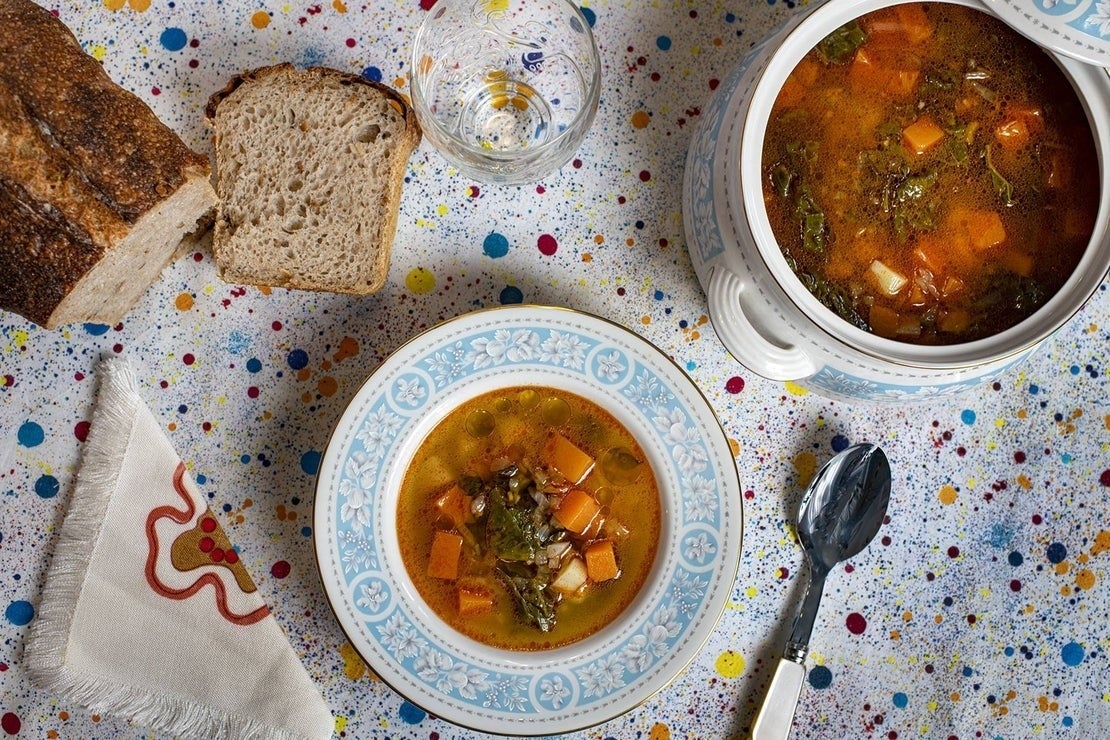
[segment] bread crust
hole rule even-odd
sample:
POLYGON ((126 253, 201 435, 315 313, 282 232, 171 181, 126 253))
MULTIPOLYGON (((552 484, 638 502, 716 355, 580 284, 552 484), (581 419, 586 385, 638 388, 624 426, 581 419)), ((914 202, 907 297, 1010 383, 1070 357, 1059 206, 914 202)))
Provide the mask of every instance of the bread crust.
MULTIPOLYGON (((188 183, 211 175, 208 158, 189 149, 139 98, 115 84, 95 59, 85 53, 71 31, 53 14, 29 0, 0 0, 0 76, 0 261, 5 267, 0 286, 0 306, 50 328, 60 322, 85 318, 52 316, 57 306, 77 286, 84 275, 123 240, 142 218, 188 183)), ((188 216, 194 223, 200 214, 188 216)))
POLYGON ((368 208, 375 208, 384 222, 372 261, 372 280, 342 285, 315 281, 303 274, 284 272, 262 276, 247 268, 232 266, 226 255, 228 236, 237 227, 226 218, 222 203, 218 213, 214 233, 213 248, 221 278, 227 282, 366 295, 379 291, 386 281, 407 161, 420 142, 422 135, 414 110, 400 93, 388 86, 351 73, 326 67, 310 67, 300 70, 290 63, 281 63, 246 71, 231 78, 223 89, 210 96, 205 111, 207 124, 214 130, 217 174, 216 182, 222 200, 228 196, 222 189, 222 167, 228 164, 221 159, 223 135, 217 123, 219 107, 245 85, 272 77, 283 78, 293 86, 313 80, 334 81, 341 85, 364 86, 380 93, 402 117, 404 124, 403 134, 394 144, 390 159, 389 178, 383 185, 380 202, 364 204, 368 208))

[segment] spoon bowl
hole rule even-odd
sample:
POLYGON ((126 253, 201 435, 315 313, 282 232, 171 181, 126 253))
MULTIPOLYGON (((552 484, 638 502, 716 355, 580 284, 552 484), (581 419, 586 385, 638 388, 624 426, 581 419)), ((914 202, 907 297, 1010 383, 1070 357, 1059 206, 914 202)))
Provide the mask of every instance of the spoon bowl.
POLYGON ((888 460, 878 445, 866 443, 852 446, 837 454, 820 469, 809 484, 800 505, 797 521, 797 535, 809 565, 809 582, 806 593, 798 610, 785 649, 764 702, 753 726, 752 737, 757 740, 788 737, 805 673, 804 661, 826 578, 837 564, 860 553, 874 537, 884 520, 889 502, 892 476, 888 460))

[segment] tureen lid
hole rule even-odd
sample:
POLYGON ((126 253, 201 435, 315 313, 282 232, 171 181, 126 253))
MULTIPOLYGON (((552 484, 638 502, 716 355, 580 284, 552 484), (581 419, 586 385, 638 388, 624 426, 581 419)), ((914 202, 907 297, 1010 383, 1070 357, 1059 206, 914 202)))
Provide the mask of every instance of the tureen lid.
POLYGON ((1087 63, 1105 67, 1110 65, 1110 0, 984 0, 985 4, 1011 26, 1043 47, 1087 63))

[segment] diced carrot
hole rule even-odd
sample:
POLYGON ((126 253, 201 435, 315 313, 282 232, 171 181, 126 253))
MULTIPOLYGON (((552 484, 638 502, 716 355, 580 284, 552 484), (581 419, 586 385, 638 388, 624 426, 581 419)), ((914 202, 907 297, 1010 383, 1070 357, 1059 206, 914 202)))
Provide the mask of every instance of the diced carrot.
POLYGON ((869 313, 869 324, 872 332, 879 336, 890 338, 894 337, 898 334, 898 330, 901 323, 901 316, 897 311, 878 304, 871 305, 869 313))
POLYGON ((914 247, 913 255, 920 265, 930 270, 936 275, 946 272, 948 260, 948 248, 945 242, 932 235, 925 234, 919 237, 914 247))
POLYGON ((581 535, 587 532, 599 517, 601 507, 598 501, 588 492, 579 488, 571 488, 553 511, 554 519, 565 529, 575 534, 581 535))
POLYGON ((945 135, 945 131, 928 116, 921 116, 905 128, 902 133, 903 145, 910 151, 918 155, 924 154, 943 139, 945 135))
POLYGON ((1006 251, 1001 255, 1000 264, 1011 272, 1024 277, 1028 277, 1032 274, 1034 266, 1034 259, 1030 254, 1010 249, 1006 251))
POLYGON ((999 144, 1005 148, 1011 150, 1019 149, 1027 145, 1031 139, 1028 125, 1022 118, 1009 118, 995 128, 995 137, 999 144))
POLYGON ((968 247, 980 251, 987 250, 1004 242, 1007 235, 1000 216, 996 211, 972 209, 962 207, 952 208, 946 220, 950 228, 955 232, 955 236, 968 247))
POLYGON ((796 106, 804 100, 807 92, 816 80, 820 70, 817 62, 805 56, 797 65, 787 78, 779 92, 775 102, 775 108, 791 108, 796 106))
POLYGON ((470 585, 464 586, 460 585, 457 590, 457 598, 458 614, 466 616, 471 616, 489 611, 493 605, 493 594, 486 589, 470 585))
POLYGON ((904 49, 876 47, 865 45, 857 50, 849 67, 848 74, 849 82, 854 86, 895 98, 905 98, 917 90, 920 73, 920 59, 904 53, 904 49))
POLYGON ((570 482, 577 483, 583 480, 594 467, 595 459, 582 450, 560 433, 554 432, 548 436, 542 453, 542 457, 547 466, 553 468, 570 482))
POLYGON ((458 577, 459 565, 463 543, 463 539, 460 535, 440 530, 435 533, 431 547, 427 570, 427 574, 431 577, 449 580, 454 580, 458 577))
POLYGON ((889 43, 902 43, 907 42, 913 46, 933 37, 934 26, 919 3, 899 5, 874 11, 868 14, 865 28, 869 39, 889 43))
POLYGON ((938 320, 937 324, 939 329, 946 332, 954 333, 958 333, 967 329, 971 321, 970 313, 964 309, 951 309, 943 314, 938 320))
POLYGON ((588 546, 584 553, 588 576, 591 581, 599 583, 616 578, 620 572, 616 559, 614 544, 611 540, 605 539, 595 541, 588 546))
POLYGON ((452 484, 434 499, 433 506, 437 512, 455 527, 473 521, 471 510, 472 497, 465 493, 458 484, 452 484))
POLYGON ((895 11, 902 24, 906 38, 912 44, 918 44, 932 37, 934 30, 934 26, 927 16, 923 6, 917 2, 910 4, 902 4, 895 6, 895 11))

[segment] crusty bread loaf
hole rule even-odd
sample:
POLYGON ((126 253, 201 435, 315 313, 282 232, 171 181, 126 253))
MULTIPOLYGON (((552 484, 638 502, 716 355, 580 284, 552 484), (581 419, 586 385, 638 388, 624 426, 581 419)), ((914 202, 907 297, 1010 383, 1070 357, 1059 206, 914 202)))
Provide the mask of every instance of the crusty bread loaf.
POLYGON ((118 323, 171 260, 183 238, 211 213, 215 200, 207 157, 190 150, 140 99, 115 84, 60 20, 30 0, 0 0, 0 137, 0 306, 49 328, 72 322, 118 323))
POLYGON ((387 276, 405 170, 410 154, 420 142, 420 130, 408 101, 388 87, 339 70, 317 67, 299 70, 287 63, 239 74, 209 100, 206 117, 215 130, 216 187, 220 202, 213 234, 213 248, 222 279, 229 282, 367 295, 381 289, 387 276))

